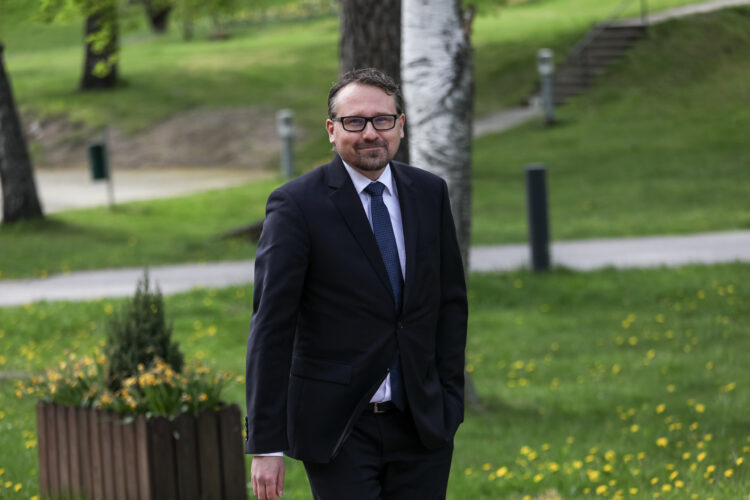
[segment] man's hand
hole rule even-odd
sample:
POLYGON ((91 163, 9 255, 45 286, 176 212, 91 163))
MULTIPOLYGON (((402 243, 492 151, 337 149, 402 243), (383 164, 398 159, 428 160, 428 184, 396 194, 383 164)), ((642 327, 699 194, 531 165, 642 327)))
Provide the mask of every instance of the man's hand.
POLYGON ((253 491, 256 497, 260 500, 276 500, 277 497, 282 497, 285 471, 285 467, 283 457, 279 456, 254 456, 251 465, 251 476, 253 491))

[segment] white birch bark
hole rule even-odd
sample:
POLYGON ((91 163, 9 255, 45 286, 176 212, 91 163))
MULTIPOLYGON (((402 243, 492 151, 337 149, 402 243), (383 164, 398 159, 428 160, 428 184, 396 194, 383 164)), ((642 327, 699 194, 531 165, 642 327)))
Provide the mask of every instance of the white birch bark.
POLYGON ((447 183, 465 270, 469 267, 469 251, 471 228, 471 157, 473 106, 473 66, 470 39, 471 14, 464 19, 460 0, 402 0, 402 89, 405 99, 407 120, 410 128, 410 163, 441 176, 447 183))
MULTIPOLYGON (((470 34, 473 9, 464 17, 461 8, 461 0, 402 0, 402 46, 401 75, 409 132, 409 152, 411 164, 441 176, 447 184, 465 272, 468 277, 471 225, 471 158, 473 107, 473 65, 470 34)), ((469 406, 481 409, 482 404, 469 373, 465 372, 465 397, 469 406)))

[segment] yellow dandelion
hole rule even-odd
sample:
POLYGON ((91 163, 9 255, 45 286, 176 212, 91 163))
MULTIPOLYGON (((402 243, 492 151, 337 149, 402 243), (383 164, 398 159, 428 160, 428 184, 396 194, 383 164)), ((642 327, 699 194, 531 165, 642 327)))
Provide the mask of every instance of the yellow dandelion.
POLYGON ((632 433, 636 433, 638 432, 640 428, 638 424, 633 424, 632 426, 631 424, 630 430, 632 433))
POLYGON ((638 488, 633 487, 629 489, 629 494, 632 495, 637 495, 638 493, 638 488))
POLYGON ((744 458, 742 457, 738 457, 735 462, 737 466, 741 466, 744 461, 744 458))
POLYGON ((603 495, 607 490, 607 486, 605 485, 600 485, 598 486, 597 486, 596 490, 595 490, 598 495, 603 495))
POLYGON ((492 466, 488 463, 484 463, 482 468, 483 468, 484 471, 489 471, 491 467, 492 466))
POLYGON ((684 487, 684 482, 681 480, 677 480, 676 482, 675 480, 674 486, 679 489, 684 487))
POLYGON ((540 472, 533 477, 533 481, 536 483, 541 482, 544 476, 540 472))
POLYGON ((650 481, 653 485, 657 484, 659 482, 659 478, 657 477, 653 477, 650 481))
POLYGON ((704 413, 705 411, 705 405, 703 404, 696 404, 695 407, 696 412, 700 413, 704 413))
POLYGON ((656 442, 657 446, 662 447, 666 447, 668 443, 668 438, 664 437, 661 437, 656 440, 656 442))
POLYGON ((656 413, 659 414, 663 413, 665 411, 666 407, 666 405, 664 404, 659 404, 656 408, 656 413))
POLYGON ((204 402, 208 400, 208 397, 206 393, 202 393, 199 397, 199 400, 202 402, 204 402))
POLYGON ((595 470, 587 469, 586 473, 590 481, 595 482, 599 480, 600 475, 599 471, 595 470))
POLYGON ((473 472, 471 468, 466 468, 464 472, 466 476, 470 476, 473 472))
POLYGON ((663 492, 667 492, 671 491, 672 487, 672 485, 668 484, 663 484, 662 486, 662 490, 663 492))
POLYGON ((726 478, 730 478, 733 474, 733 469, 729 468, 731 469, 727 469, 724 473, 724 475, 726 478))
POLYGON ((504 466, 496 470, 496 472, 495 472, 497 477, 504 477, 508 472, 508 468, 504 466))
POLYGON ((583 465, 583 462, 580 460, 574 460, 573 463, 573 467, 576 469, 581 469, 583 465))

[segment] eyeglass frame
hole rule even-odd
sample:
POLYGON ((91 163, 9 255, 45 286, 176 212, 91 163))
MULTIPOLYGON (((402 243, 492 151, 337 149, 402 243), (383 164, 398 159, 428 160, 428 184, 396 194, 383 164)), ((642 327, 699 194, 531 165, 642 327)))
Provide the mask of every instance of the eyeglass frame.
POLYGON ((380 114, 375 116, 367 117, 355 115, 331 118, 331 121, 341 123, 343 129, 348 132, 356 133, 364 131, 366 128, 368 123, 372 124, 374 130, 379 131, 386 131, 394 129, 399 116, 398 114, 380 114), (357 118, 365 120, 363 127, 357 130, 351 130, 345 127, 343 119, 344 120, 348 118, 357 118), (380 128, 376 127, 374 120, 381 117, 389 117, 393 118, 393 125, 387 128, 380 128))

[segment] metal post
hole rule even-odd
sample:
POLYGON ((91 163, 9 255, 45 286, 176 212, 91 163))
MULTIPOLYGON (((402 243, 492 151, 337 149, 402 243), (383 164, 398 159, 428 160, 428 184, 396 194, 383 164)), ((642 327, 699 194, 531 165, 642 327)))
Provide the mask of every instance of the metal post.
POLYGON ((555 122, 554 109, 553 80, 554 82, 554 54, 552 50, 547 48, 543 48, 538 51, 537 56, 537 66, 541 81, 542 100, 543 104, 545 125, 550 125, 555 122))
POLYGON ((549 270, 550 266, 548 210, 546 183, 546 167, 542 164, 535 164, 526 166, 525 175, 527 198, 527 211, 532 271, 540 272, 549 270))
POLYGON ((288 109, 282 109, 277 112, 277 130, 282 141, 281 150, 281 167, 284 178, 290 179, 293 175, 293 140, 294 138, 293 111, 288 109))

